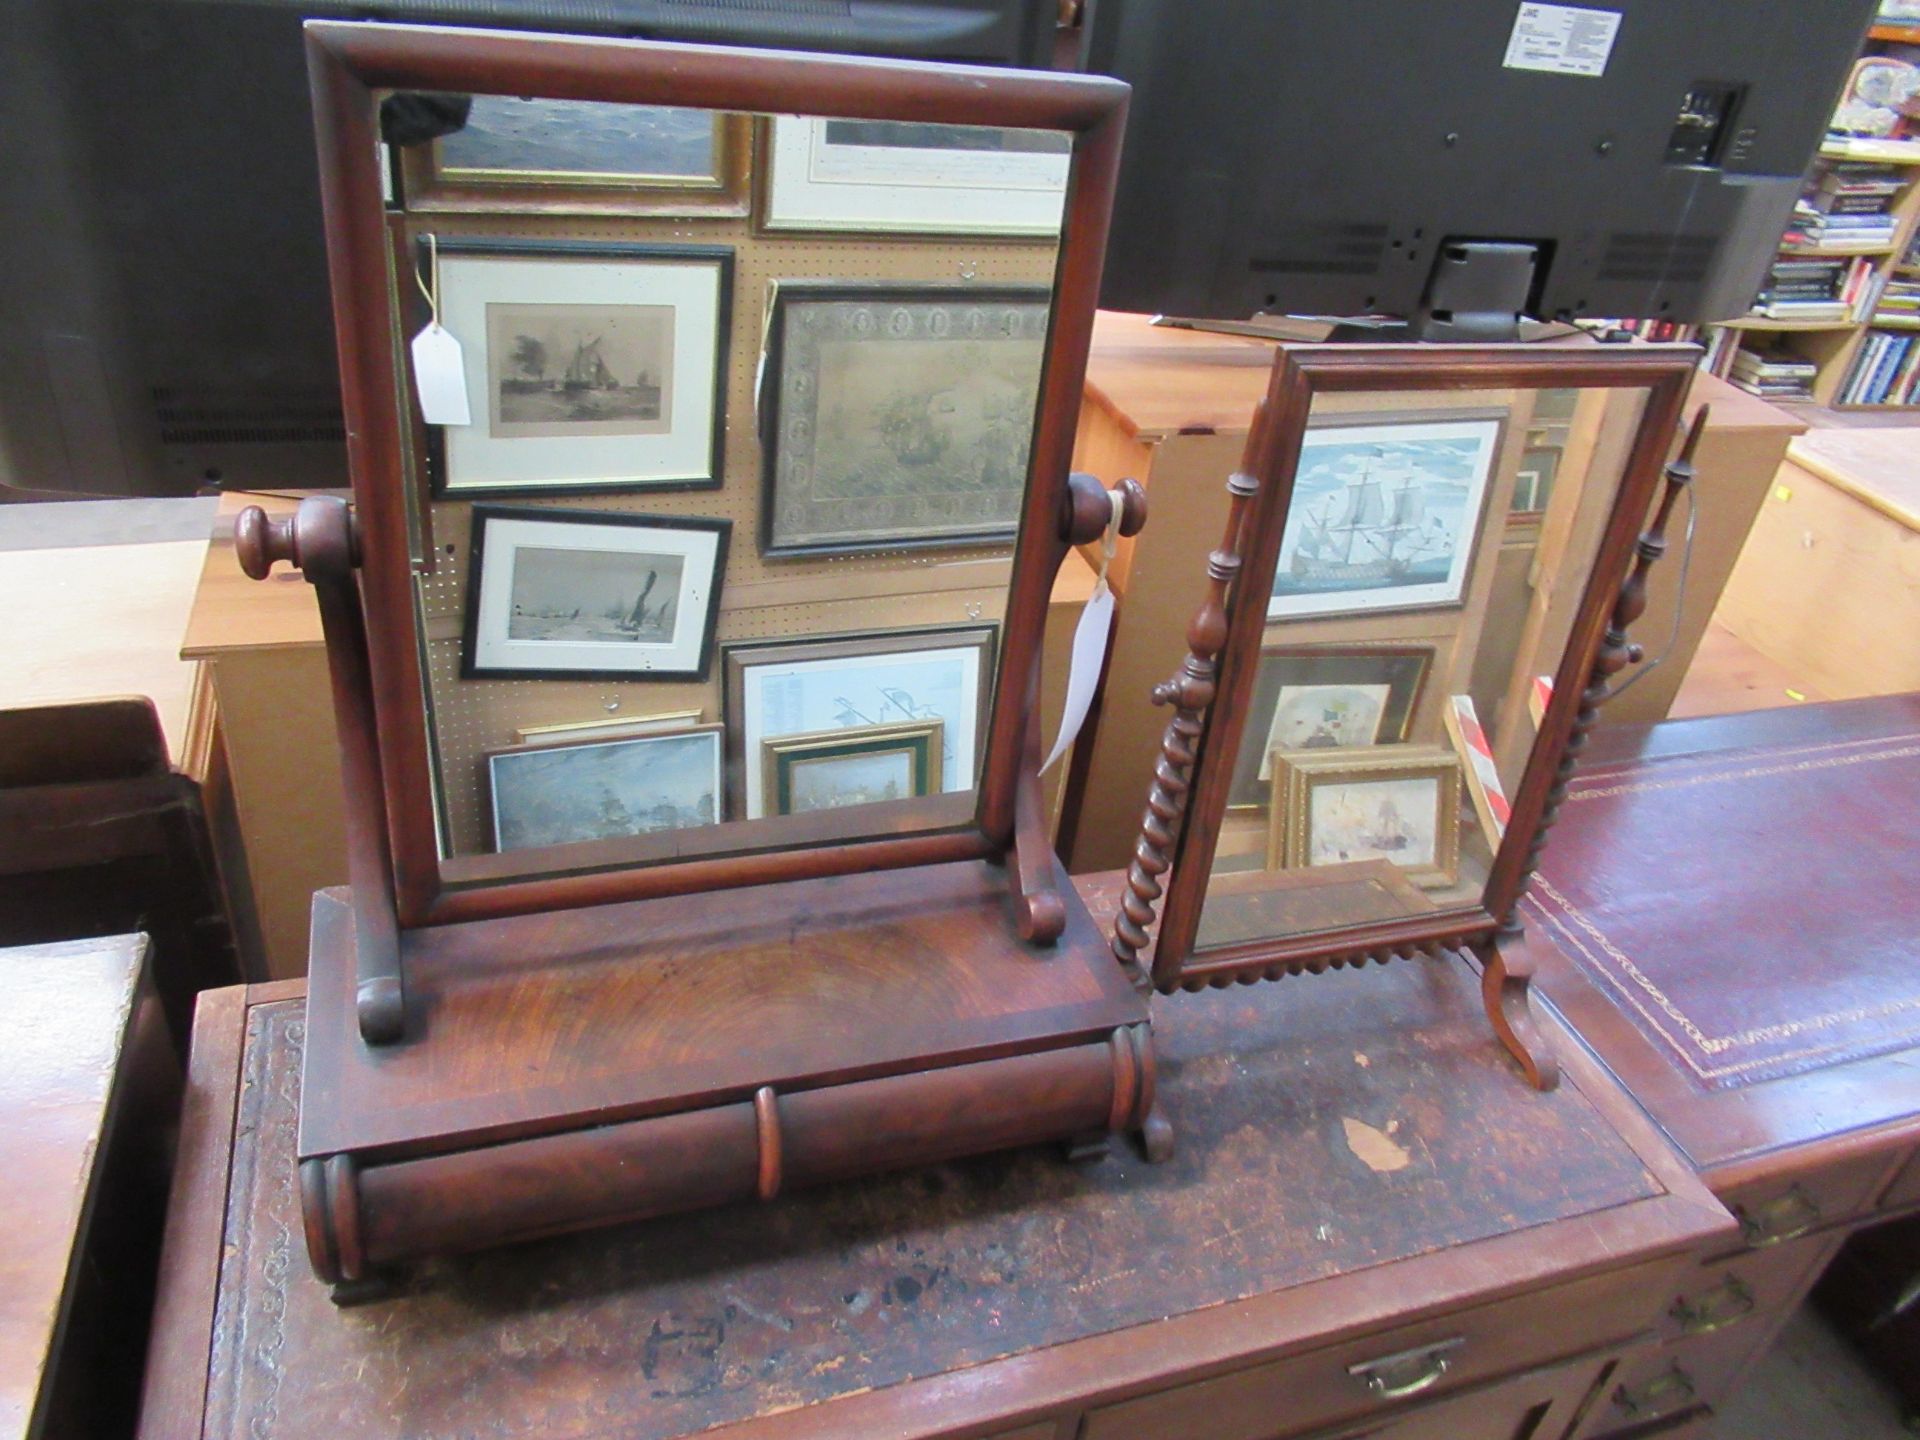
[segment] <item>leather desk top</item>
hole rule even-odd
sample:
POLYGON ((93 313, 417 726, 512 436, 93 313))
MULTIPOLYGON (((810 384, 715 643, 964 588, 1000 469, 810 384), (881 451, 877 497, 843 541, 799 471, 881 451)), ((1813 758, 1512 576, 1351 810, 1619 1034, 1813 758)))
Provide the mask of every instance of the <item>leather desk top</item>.
POLYGON ((1543 960, 1542 987, 1702 1170, 1856 1128, 1920 1117, 1920 887, 1920 696, 1902 696, 1599 731, 1569 791, 1524 909, 1526 921, 1561 953, 1543 960))
POLYGON ((1069 1166, 1051 1149, 963 1162, 422 1267, 398 1298, 336 1310, 305 1263, 293 1166, 304 1006, 282 986, 203 997, 173 1211, 142 1434, 357 1437, 454 1434, 663 1437, 750 1420, 754 1436, 983 1434, 1088 1395, 1122 1395, 1322 1337, 1350 1333, 1695 1246, 1731 1223, 1606 1078, 1581 1056, 1555 1094, 1526 1088, 1485 1025, 1473 977, 1455 962, 1407 962, 1156 1002, 1161 1096, 1176 1130, 1176 1157, 1155 1167, 1122 1147, 1101 1163, 1069 1166))

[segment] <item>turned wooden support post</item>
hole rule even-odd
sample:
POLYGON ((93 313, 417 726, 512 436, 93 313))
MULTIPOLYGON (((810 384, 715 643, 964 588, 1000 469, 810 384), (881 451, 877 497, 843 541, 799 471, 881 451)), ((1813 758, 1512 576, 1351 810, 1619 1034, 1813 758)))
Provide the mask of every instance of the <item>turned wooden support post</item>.
POLYGON ((245 575, 263 581, 277 561, 293 564, 316 591, 326 643, 345 788, 349 875, 356 925, 358 1025, 370 1045, 397 1042, 404 1030, 404 997, 381 766, 377 744, 367 637, 355 571, 361 558, 357 529, 346 502, 330 497, 308 497, 291 516, 270 517, 256 505, 242 510, 235 520, 236 556, 245 575))
POLYGON ((1523 931, 1517 908, 1528 887, 1602 705, 1616 692, 1612 682, 1620 672, 1643 657, 1642 648, 1628 641, 1629 629, 1647 608, 1649 573, 1667 549, 1667 531, 1677 499, 1695 480, 1694 456, 1707 424, 1709 407, 1702 405, 1678 455, 1664 466, 1664 489, 1649 525, 1637 541, 1635 563, 1622 583, 1576 711, 1574 721, 1519 878, 1513 907, 1502 918, 1496 936, 1479 950, 1483 963, 1483 999, 1491 1021, 1536 1088, 1551 1089, 1558 1079, 1558 1067, 1533 1018, 1530 1003, 1531 964, 1518 951, 1523 931))
POLYGON ((1228 636, 1228 600, 1242 564, 1243 531, 1250 502, 1259 490, 1253 447, 1263 428, 1264 403, 1255 413, 1241 467, 1228 479, 1229 511, 1221 542, 1208 558, 1209 590, 1186 631, 1189 652, 1176 675, 1151 691, 1153 703, 1175 707, 1165 731, 1112 940, 1112 952, 1141 985, 1168 986, 1177 980, 1176 966, 1155 961, 1150 978, 1142 972, 1140 957, 1148 944, 1164 889, 1161 878, 1169 867, 1190 791, 1197 744, 1216 690, 1219 654, 1228 636))

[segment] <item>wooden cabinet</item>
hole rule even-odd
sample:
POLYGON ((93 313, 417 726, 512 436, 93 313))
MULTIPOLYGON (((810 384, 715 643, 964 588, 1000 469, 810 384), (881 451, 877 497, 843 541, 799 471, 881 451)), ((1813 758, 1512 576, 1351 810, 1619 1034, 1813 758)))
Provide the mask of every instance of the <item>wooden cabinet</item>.
MULTIPOLYGON (((1567 1079, 1546 1095, 1527 1088, 1483 1023, 1475 977, 1459 964, 1418 961, 1275 986, 1210 991, 1157 1004, 1161 1089, 1180 1141, 1162 1166, 1123 1152, 1081 1168, 1032 1152, 954 1163, 435 1264, 393 1298, 341 1312, 300 1261, 292 1162, 304 1024, 297 984, 215 992, 202 1004, 142 1432, 152 1437, 274 1435, 345 1440, 499 1427, 558 1438, 605 1434, 612 1418, 628 1440, 664 1440, 720 1426, 745 1440, 880 1434, 905 1440, 1122 1440, 1131 1437, 1557 1440, 1619 1357, 1655 1345, 1664 1314, 1700 1256, 1738 1246, 1733 1221, 1571 1038, 1556 1030, 1567 1079)), ((1118 875, 1081 884, 1095 915, 1111 914, 1118 875)))
MULTIPOLYGON (((1098 730, 1091 737, 1080 804, 1068 808, 1059 836, 1062 854, 1077 873, 1127 864, 1146 797, 1167 712, 1144 702, 1154 686, 1174 675, 1186 653, 1185 628, 1203 595, 1207 553, 1220 534, 1226 511, 1225 479, 1238 465, 1254 407, 1265 391, 1273 347, 1263 342, 1152 327, 1142 317, 1103 313, 1097 319, 1073 464, 1110 484, 1129 475, 1147 486, 1152 516, 1141 536, 1121 544, 1112 575, 1120 602, 1098 730)), ((1684 597, 1675 562, 1653 567, 1648 610, 1634 632, 1663 663, 1623 695, 1608 720, 1658 720, 1667 713, 1788 442, 1805 426, 1756 398, 1710 376, 1700 376, 1688 403, 1689 418, 1701 402, 1714 408, 1696 463, 1698 516, 1684 597)), ((1541 531, 1517 516, 1500 540, 1477 670, 1505 684, 1515 671, 1530 611, 1530 575, 1541 531)), ((1536 637, 1550 651, 1553 635, 1536 637)))

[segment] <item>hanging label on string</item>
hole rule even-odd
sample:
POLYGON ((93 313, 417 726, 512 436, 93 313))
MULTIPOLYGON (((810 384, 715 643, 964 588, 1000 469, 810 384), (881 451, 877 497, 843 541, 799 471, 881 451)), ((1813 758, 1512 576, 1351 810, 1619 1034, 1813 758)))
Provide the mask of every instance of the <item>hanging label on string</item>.
POLYGON ((1072 745, 1085 721, 1103 668, 1114 609, 1114 597, 1108 582, 1108 571, 1115 552, 1125 499, 1118 490, 1108 492, 1112 512, 1102 540, 1101 562, 1095 584, 1077 624, 1071 650, 1070 667, 1059 732, 1051 750, 1041 768, 1043 775, 1072 745))
POLYGON ((441 325, 438 310, 439 274, 436 237, 428 234, 430 282, 416 274, 416 280, 430 307, 430 323, 413 337, 410 346, 416 391, 423 420, 430 425, 461 426, 472 424, 462 349, 459 340, 441 325))

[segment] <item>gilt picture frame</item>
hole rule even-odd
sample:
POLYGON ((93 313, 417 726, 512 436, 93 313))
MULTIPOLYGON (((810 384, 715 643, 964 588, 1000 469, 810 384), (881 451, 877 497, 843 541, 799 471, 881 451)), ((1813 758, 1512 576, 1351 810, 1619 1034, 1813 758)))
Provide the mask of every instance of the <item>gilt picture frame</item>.
POLYGON ((472 516, 472 539, 461 670, 462 678, 671 680, 703 679, 710 669, 731 521, 698 517, 475 505, 472 516))
POLYGON ((495 853, 713 825, 723 818, 722 725, 711 723, 618 738, 591 737, 490 751, 486 754, 489 831, 495 853))
POLYGON ((1402 746, 1276 751, 1272 759, 1273 802, 1268 857, 1269 869, 1298 869, 1384 859, 1397 866, 1415 885, 1434 889, 1453 884, 1458 872, 1460 773, 1459 756, 1444 746, 1402 746))
POLYGON ((1049 318, 1049 291, 1044 287, 788 284, 777 287, 771 307, 761 407, 763 465, 760 545, 767 556, 849 553, 915 547, 1011 544, 1028 478, 1049 318))
POLYGON ((943 794, 973 789, 983 757, 999 630, 990 623, 817 637, 804 640, 742 643, 723 647, 724 719, 727 732, 729 794, 735 818, 754 819, 766 815, 766 742, 786 737, 939 719, 942 754, 938 785, 930 783, 928 794, 943 794))
POLYGON ((751 210, 752 117, 744 115, 671 107, 500 95, 475 94, 465 127, 453 134, 421 144, 396 147, 404 206, 409 212, 712 218, 741 217, 751 210))
POLYGON ((423 277, 437 269, 441 324, 459 341, 472 424, 429 427, 429 468, 435 495, 456 498, 646 489, 675 490, 717 487, 722 473, 733 253, 729 247, 437 237, 416 254, 423 277))
POLYGON ((937 794, 943 778, 943 721, 936 718, 762 739, 763 814, 783 815, 937 794))

